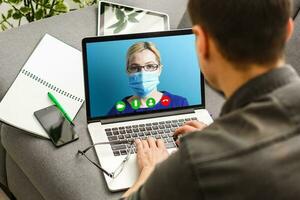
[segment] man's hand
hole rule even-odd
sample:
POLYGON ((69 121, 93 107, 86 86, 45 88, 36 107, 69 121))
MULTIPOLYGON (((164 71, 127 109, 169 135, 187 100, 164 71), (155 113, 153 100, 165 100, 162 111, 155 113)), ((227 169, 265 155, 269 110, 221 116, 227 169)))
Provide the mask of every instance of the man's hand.
POLYGON ((156 140, 150 136, 147 140, 142 140, 137 139, 135 142, 137 150, 137 160, 140 171, 140 175, 138 179, 134 185, 123 195, 123 197, 127 197, 137 190, 146 181, 154 169, 156 165, 157 164, 163 161, 168 158, 169 154, 166 148, 164 143, 162 139, 156 140))
MULTIPOLYGON (((203 123, 196 120, 192 121, 190 121, 186 123, 181 127, 178 128, 175 132, 173 137, 176 138, 178 138, 183 135, 190 132, 199 131, 203 130, 203 129, 208 126, 207 125, 203 123)), ((179 140, 176 140, 177 145, 179 145, 179 140)))
POLYGON ((160 162, 161 162, 166 159, 169 155, 164 143, 162 139, 155 140, 154 138, 150 137, 146 140, 142 140, 142 141, 138 139, 135 141, 137 150, 137 159, 139 168, 141 172, 144 170, 154 169, 155 165, 160 162))

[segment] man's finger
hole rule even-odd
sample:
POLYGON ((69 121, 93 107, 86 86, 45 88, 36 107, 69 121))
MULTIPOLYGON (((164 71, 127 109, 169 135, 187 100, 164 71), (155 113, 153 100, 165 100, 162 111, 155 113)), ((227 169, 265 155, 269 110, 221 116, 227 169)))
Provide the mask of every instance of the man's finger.
POLYGON ((197 120, 192 120, 194 121, 189 121, 185 123, 185 125, 189 125, 199 129, 207 127, 208 126, 204 123, 197 120))
POLYGON ((177 140, 175 142, 177 146, 180 146, 180 142, 181 141, 177 140))
POLYGON ((183 134, 194 131, 197 129, 189 125, 185 125, 181 127, 180 127, 177 129, 176 130, 174 134, 174 137, 179 137, 177 136, 183 134))
POLYGON ((142 140, 143 147, 144 151, 145 149, 149 149, 149 145, 147 141, 148 140, 142 140))
POLYGON ((136 139, 135 141, 137 152, 142 152, 143 148, 143 145, 140 139, 136 139))
POLYGON ((155 141, 153 137, 149 137, 147 140, 150 148, 156 148, 157 146, 155 141))
POLYGON ((159 149, 165 148, 165 144, 162 139, 158 139, 157 141, 156 139, 156 143, 159 149))

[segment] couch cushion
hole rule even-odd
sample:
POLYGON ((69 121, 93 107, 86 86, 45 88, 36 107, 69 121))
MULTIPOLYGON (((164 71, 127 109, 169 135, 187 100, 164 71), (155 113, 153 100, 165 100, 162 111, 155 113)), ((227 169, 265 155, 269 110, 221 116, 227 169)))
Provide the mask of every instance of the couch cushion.
POLYGON ((300 5, 300 0, 294 0, 294 9, 293 13, 294 19, 297 15, 298 13, 299 15, 300 5))
POLYGON ((297 71, 300 75, 300 56, 299 52, 300 48, 300 16, 299 13, 295 19, 295 30, 293 35, 290 41, 288 42, 286 50, 286 58, 288 63, 292 64, 292 65, 297 71))
MULTIPOLYGON (((123 193, 110 193, 104 181, 102 173, 85 159, 77 157, 77 153, 78 149, 83 149, 91 144, 90 136, 87 131, 85 111, 85 106, 83 106, 77 116, 75 122, 77 126, 80 139, 73 143, 57 149, 48 140, 44 140, 28 135, 23 131, 3 124, 1 135, 2 142, 9 156, 20 169, 44 199, 70 200, 93 199, 116 199, 123 193)), ((34 47, 45 33, 48 33, 70 45, 81 50, 81 39, 88 36, 96 36, 97 7, 93 6, 81 10, 68 13, 25 25, 17 29, 13 29, 0 33, 0 53, 1 57, 0 62, 0 101, 31 53, 34 47)), ((186 4, 186 0, 175 1, 171 0, 166 0, 162 1, 158 0, 147 1, 125 0, 115 1, 125 4, 168 13, 170 17, 170 24, 172 29, 177 27, 185 11, 186 4)), ((8 182, 16 194, 22 194, 22 186, 22 180, 18 186, 18 180, 11 181, 8 179, 8 182)), ((95 155, 92 151, 90 157, 96 159, 95 155)), ((16 178, 13 175, 7 178, 16 178)))
POLYGON ((189 15, 188 10, 186 10, 183 16, 183 17, 180 22, 178 26, 178 29, 191 28, 192 26, 191 20, 189 15))

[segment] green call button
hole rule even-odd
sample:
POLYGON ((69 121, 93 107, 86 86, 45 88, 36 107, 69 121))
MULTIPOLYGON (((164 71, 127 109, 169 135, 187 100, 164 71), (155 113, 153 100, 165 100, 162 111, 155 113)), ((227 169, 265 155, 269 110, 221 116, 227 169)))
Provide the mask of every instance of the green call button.
POLYGON ((120 112, 124 111, 126 107, 126 104, 122 101, 118 101, 116 104, 116 110, 120 112))
POLYGON ((148 108, 153 108, 156 104, 156 102, 154 98, 149 98, 148 100, 147 98, 146 104, 148 108))
POLYGON ((137 110, 141 107, 141 101, 140 100, 136 98, 137 99, 133 99, 131 103, 131 105, 132 109, 137 110))

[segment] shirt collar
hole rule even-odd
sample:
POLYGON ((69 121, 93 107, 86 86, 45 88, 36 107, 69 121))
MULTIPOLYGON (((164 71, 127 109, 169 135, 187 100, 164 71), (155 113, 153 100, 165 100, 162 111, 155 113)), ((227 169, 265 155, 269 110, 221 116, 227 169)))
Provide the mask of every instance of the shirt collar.
POLYGON ((232 111, 243 107, 252 102, 256 99, 273 91, 299 78, 297 73, 290 65, 286 65, 279 68, 274 69, 269 72, 252 79, 245 84, 234 93, 225 103, 222 109, 221 116, 228 113, 232 111))

